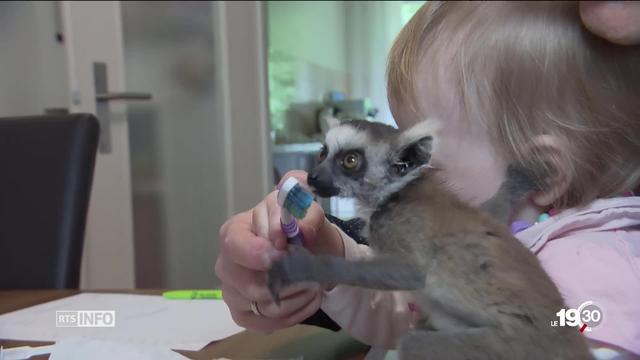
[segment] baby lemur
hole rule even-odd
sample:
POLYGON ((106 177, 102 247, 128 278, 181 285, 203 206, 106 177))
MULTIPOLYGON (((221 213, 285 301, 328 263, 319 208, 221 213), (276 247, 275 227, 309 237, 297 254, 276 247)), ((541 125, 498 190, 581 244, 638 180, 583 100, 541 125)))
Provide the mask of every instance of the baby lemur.
POLYGON ((534 255, 514 237, 506 227, 482 212, 462 202, 434 175, 437 170, 430 167, 431 154, 437 141, 431 121, 422 122, 404 132, 383 124, 353 119, 329 129, 318 167, 308 175, 308 183, 320 197, 339 196, 355 198, 369 218, 369 242, 376 255, 368 259, 348 260, 336 257, 312 255, 302 248, 293 248, 289 255, 274 264, 269 273, 269 286, 276 301, 282 288, 296 282, 316 282, 328 284, 341 284, 381 290, 409 290, 424 317, 423 321, 399 342, 400 359, 591 359, 585 340, 577 328, 549 326, 559 310, 566 307, 559 292, 534 255))

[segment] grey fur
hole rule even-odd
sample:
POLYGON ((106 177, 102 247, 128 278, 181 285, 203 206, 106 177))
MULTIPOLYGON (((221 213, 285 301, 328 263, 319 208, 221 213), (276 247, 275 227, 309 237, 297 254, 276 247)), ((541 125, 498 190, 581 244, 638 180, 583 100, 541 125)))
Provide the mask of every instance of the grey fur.
POLYGON ((372 259, 351 261, 336 257, 324 255, 313 255, 301 246, 293 245, 290 249, 290 253, 286 261, 276 262, 270 270, 270 278, 269 287, 275 301, 279 304, 279 291, 289 285, 299 282, 337 283, 347 285, 383 290, 417 290, 424 287, 425 271, 418 265, 396 257, 380 255, 372 259))
POLYGON ((505 180, 495 195, 485 203, 480 206, 480 209, 488 214, 501 223, 505 224, 510 221, 509 216, 513 213, 513 209, 521 205, 530 193, 540 188, 536 181, 532 172, 519 165, 510 165, 507 170, 505 180))
MULTIPOLYGON (((356 127, 367 135, 368 146, 364 149, 369 164, 368 179, 353 180, 338 171, 333 174, 334 185, 340 188, 342 195, 349 194, 371 209, 369 242, 377 256, 355 261, 312 255, 302 248, 293 248, 289 256, 275 263, 269 273, 268 283, 275 300, 283 287, 302 280, 388 290, 410 290, 424 317, 416 329, 405 336, 399 344, 400 359, 591 359, 584 337, 574 328, 549 326, 557 311, 566 307, 558 290, 532 253, 510 234, 508 229, 481 211, 462 202, 436 179, 428 164, 419 163, 421 158, 428 159, 430 154, 415 154, 413 168, 403 173, 394 172, 399 152, 407 146, 418 145, 412 149, 429 152, 431 147, 400 142, 401 133, 391 127, 384 136, 373 137, 363 122, 356 127), (386 156, 369 156, 369 152, 381 147, 388 149, 386 156)), ((410 139, 422 141, 433 134, 417 137, 413 134, 410 139)), ((510 195, 500 201, 511 201, 510 195)), ((341 150, 329 149, 330 154, 341 150)), ((382 129, 376 124, 376 132, 382 129)))

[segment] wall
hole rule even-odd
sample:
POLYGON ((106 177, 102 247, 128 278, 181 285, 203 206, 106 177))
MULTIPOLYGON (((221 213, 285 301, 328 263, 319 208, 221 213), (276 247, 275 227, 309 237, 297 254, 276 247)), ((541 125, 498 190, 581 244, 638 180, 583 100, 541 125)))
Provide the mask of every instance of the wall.
POLYGON ((64 47, 56 39, 56 32, 60 30, 59 18, 55 2, 0 2, 0 51, 0 116, 42 114, 47 107, 66 107, 68 101, 64 47))

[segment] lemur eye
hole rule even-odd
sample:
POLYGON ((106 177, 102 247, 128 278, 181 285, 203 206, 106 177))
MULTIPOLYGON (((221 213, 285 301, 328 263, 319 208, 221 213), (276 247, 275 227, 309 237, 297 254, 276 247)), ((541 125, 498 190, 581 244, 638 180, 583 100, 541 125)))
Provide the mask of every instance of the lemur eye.
POLYGON ((348 170, 352 170, 356 168, 358 164, 359 160, 359 155, 356 153, 349 153, 344 156, 342 163, 343 168, 347 169, 348 170))
POLYGON ((318 156, 319 163, 325 160, 327 156, 328 151, 326 146, 323 145, 321 150, 318 156))

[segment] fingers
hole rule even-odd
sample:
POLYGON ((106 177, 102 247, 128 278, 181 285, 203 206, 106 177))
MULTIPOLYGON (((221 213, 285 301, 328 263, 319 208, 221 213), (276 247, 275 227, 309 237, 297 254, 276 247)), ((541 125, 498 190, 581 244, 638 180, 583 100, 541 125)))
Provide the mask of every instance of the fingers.
POLYGON ((284 252, 275 249, 269 241, 263 237, 257 236, 254 232, 251 217, 254 216, 250 213, 241 213, 228 220, 221 232, 222 256, 229 257, 231 261, 249 269, 255 270, 264 271, 270 268, 272 261, 279 258, 284 255, 284 252))
MULTIPOLYGON (((314 243, 317 238, 317 234, 326 221, 324 212, 320 205, 315 202, 313 202, 307 212, 306 216, 302 219, 298 220, 298 224, 304 236, 305 247, 314 243)), ((280 221, 281 207, 274 205, 269 208, 269 233, 268 238, 272 241, 273 245, 276 249, 283 250, 287 249, 287 238, 281 228, 280 221)))
MULTIPOLYGON (((281 217, 281 208, 277 202, 277 192, 271 192, 260 205, 253 209, 253 223, 256 234, 270 240, 275 249, 284 251, 287 247, 287 237, 281 229, 280 219, 281 217)), ((304 235, 305 241, 305 245, 314 243, 318 232, 325 222, 325 214, 322 208, 317 202, 313 202, 307 212, 306 216, 302 219, 297 221, 304 235)))
POLYGON ((240 235, 231 232, 228 239, 225 243, 225 253, 233 259, 233 261, 249 269, 265 271, 269 268, 274 260, 282 256, 276 249, 272 247, 271 243, 265 239, 254 235, 248 232, 244 232, 240 235))
POLYGON ((264 272, 250 270, 241 266, 236 263, 222 259, 218 259, 216 266, 216 273, 222 283, 234 288, 236 292, 240 293, 245 299, 253 301, 271 301, 271 296, 266 284, 266 280, 264 272))
POLYGON ((268 196, 266 200, 266 207, 267 219, 265 222, 268 228, 268 233, 267 237, 272 243, 275 248, 281 250, 285 250, 287 246, 286 236, 281 229, 280 221, 281 213, 281 207, 277 203, 277 192, 274 192, 268 196))
POLYGON ((640 43, 640 2, 634 1, 623 1, 619 2, 609 1, 580 1, 580 16, 585 26, 596 35, 619 45, 635 45, 640 43))
POLYGON ((308 248, 313 248, 315 243, 318 239, 318 234, 327 221, 325 215, 324 211, 320 205, 316 202, 313 202, 307 212, 305 218, 298 222, 304 236, 304 246, 308 248))
POLYGON ((313 301, 313 300, 321 288, 318 284, 313 284, 310 288, 309 286, 293 288, 293 286, 288 288, 282 292, 282 295, 279 306, 273 300, 258 302, 258 308, 262 314, 266 317, 277 319, 289 318, 313 301))
POLYGON ((288 172, 283 176, 278 185, 279 188, 288 178, 292 177, 296 178, 301 185, 302 186, 308 191, 311 192, 311 188, 309 186, 307 182, 308 173, 306 171, 298 170, 293 170, 288 172))
MULTIPOLYGON (((233 287, 246 299, 252 301, 272 301, 272 297, 266 284, 266 273, 261 271, 256 271, 248 269, 222 256, 217 259, 215 266, 215 272, 218 277, 223 283, 233 287)), ((319 287, 315 284, 296 284, 284 289, 281 294, 283 298, 304 290, 317 289, 319 287)))
MULTIPOLYGON (((266 199, 260 203, 252 209, 252 216, 251 223, 253 232, 258 236, 268 240, 269 232, 269 222, 264 220, 269 219, 268 211, 268 207, 266 199)), ((272 195, 270 194, 267 199, 272 195)))
MULTIPOLYGON (((305 246, 312 246, 316 239, 320 228, 324 225, 325 220, 325 214, 322 208, 317 202, 313 202, 304 218, 298 221, 300 227, 304 236, 305 246)), ((272 203, 268 202, 270 223, 270 229, 269 238, 274 241, 274 246, 279 249, 286 247, 286 238, 280 229, 280 225, 279 221, 280 215, 280 208, 277 204, 277 199, 272 203)), ((307 183, 307 172, 299 170, 294 170, 286 173, 280 182, 280 185, 290 177, 295 177, 306 190, 311 192, 310 188, 307 183)))
POLYGON ((312 301, 321 288, 318 284, 308 284, 303 286, 292 286, 283 291, 280 305, 275 304, 271 299, 252 299, 247 297, 238 289, 231 285, 223 285, 223 297, 225 301, 229 303, 229 306, 240 311, 251 312, 250 302, 255 301, 261 314, 265 317, 276 319, 287 318, 299 311, 312 301))
MULTIPOLYGON (((232 216, 220 229, 221 252, 215 264, 215 272, 222 282, 224 300, 228 305, 234 319, 238 324, 254 331, 268 332, 296 324, 314 313, 320 307, 321 293, 319 284, 296 284, 281 291, 281 306, 275 305, 266 284, 266 273, 274 261, 286 255, 287 244, 285 236, 280 227, 280 208, 277 204, 276 192, 272 192, 261 202, 249 211, 232 216), (255 315, 251 310, 251 301, 255 301, 262 316, 255 315)), ((324 221, 324 213, 318 204, 314 203, 300 225, 305 236, 311 239, 315 238, 319 227, 318 222, 324 221)), ((306 187, 306 173, 301 171, 287 173, 287 176, 294 176, 306 187)))
MULTIPOLYGON (((269 332, 292 326, 299 323, 313 314, 318 310, 321 304, 322 294, 318 291, 308 291, 303 294, 287 299, 286 305, 284 298, 279 312, 275 305, 259 303, 257 305, 258 309, 262 315, 257 315, 252 312, 250 302, 245 300, 245 304, 244 309, 234 308, 230 307, 233 320, 239 325, 253 331, 262 332, 269 332)), ((237 304, 243 300, 237 297, 240 295, 232 289, 223 288, 225 302, 237 304)))

